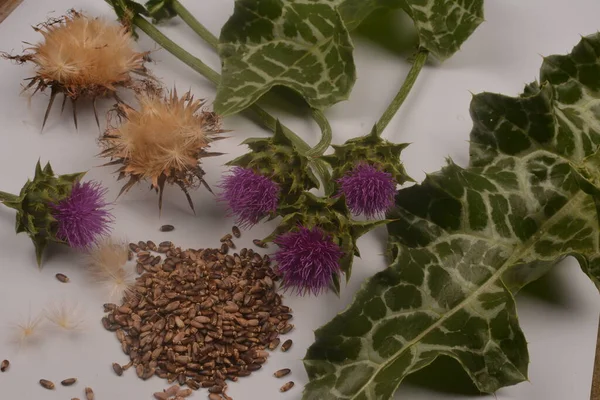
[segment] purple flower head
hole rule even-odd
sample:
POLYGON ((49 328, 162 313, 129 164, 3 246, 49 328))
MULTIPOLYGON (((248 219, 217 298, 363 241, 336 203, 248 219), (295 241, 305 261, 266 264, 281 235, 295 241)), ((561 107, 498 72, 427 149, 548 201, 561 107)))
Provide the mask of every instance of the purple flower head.
POLYGON ((309 229, 300 225, 298 230, 277 236, 274 241, 280 248, 275 254, 275 258, 278 264, 277 270, 282 275, 283 287, 291 289, 298 294, 312 293, 316 295, 327 289, 332 281, 332 275, 340 272, 339 261, 343 254, 340 248, 330 236, 317 227, 309 229))
POLYGON ((347 172, 342 178, 337 181, 340 186, 340 194, 345 195, 347 205, 352 212, 356 215, 364 214, 368 218, 376 217, 390 209, 393 205, 396 192, 396 183, 391 174, 383 171, 372 165, 365 163, 358 163, 352 170, 347 172))
POLYGON ((76 248, 86 248, 93 244, 101 237, 109 233, 110 229, 109 224, 113 221, 113 217, 106 208, 110 204, 105 202, 103 198, 107 191, 98 183, 94 181, 89 181, 84 183, 78 182, 75 183, 69 196, 57 203, 52 205, 52 216, 58 221, 58 229, 57 236, 60 240, 64 240, 70 246, 76 248))
POLYGON ((250 227, 256 224, 263 218, 270 213, 274 212, 278 206, 280 189, 279 185, 267 177, 259 174, 248 168, 235 167, 230 175, 224 177, 220 186, 223 190, 220 198, 227 203, 231 213, 236 216, 238 224, 243 227, 250 227))

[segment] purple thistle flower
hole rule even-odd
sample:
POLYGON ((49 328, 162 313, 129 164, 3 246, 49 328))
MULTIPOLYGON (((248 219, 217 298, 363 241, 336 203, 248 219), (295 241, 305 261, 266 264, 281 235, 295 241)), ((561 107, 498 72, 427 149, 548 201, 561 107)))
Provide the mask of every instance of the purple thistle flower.
POLYGON ((339 261, 343 254, 340 248, 330 236, 317 227, 309 229, 300 225, 298 230, 277 236, 274 241, 280 248, 275 254, 275 258, 278 264, 277 270, 281 274, 284 288, 290 288, 298 294, 312 293, 317 295, 328 288, 332 281, 332 275, 340 272, 339 261))
POLYGON ((58 228, 57 237, 62 240, 68 243, 69 246, 76 248, 84 248, 88 247, 94 243, 101 237, 109 233, 110 229, 109 224, 113 221, 113 217, 106 208, 109 204, 104 201, 103 197, 106 193, 108 189, 103 188, 100 184, 94 181, 89 181, 84 183, 76 182, 73 186, 72 190, 69 196, 57 203, 52 205, 52 216, 58 221, 58 228))
POLYGON ((352 212, 356 215, 364 214, 368 218, 376 217, 384 213, 393 206, 396 192, 396 183, 391 174, 383 171, 372 165, 365 163, 358 163, 352 170, 347 172, 342 178, 337 181, 340 186, 340 193, 345 195, 347 205, 352 212))
POLYGON ((228 203, 229 210, 237 218, 236 223, 243 227, 250 227, 256 224, 264 217, 270 213, 274 212, 278 207, 280 188, 278 184, 267 177, 256 173, 251 169, 239 167, 235 167, 232 171, 231 175, 225 176, 220 186, 223 190, 220 199, 228 203))

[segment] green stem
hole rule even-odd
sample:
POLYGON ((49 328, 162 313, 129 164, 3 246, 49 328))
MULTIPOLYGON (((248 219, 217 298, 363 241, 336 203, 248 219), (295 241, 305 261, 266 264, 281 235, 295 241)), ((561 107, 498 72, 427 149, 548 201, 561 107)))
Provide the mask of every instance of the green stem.
POLYGON ((218 38, 214 35, 199 22, 178 0, 172 0, 172 8, 186 24, 214 49, 216 50, 218 46, 218 38))
MULTIPOLYGON (((214 70, 171 40, 143 17, 137 15, 132 18, 132 23, 144 32, 158 44, 194 70, 208 79, 217 86, 220 81, 220 74, 214 70)), ((259 106, 254 104, 247 109, 257 117, 263 125, 272 131, 275 132, 276 119, 259 106)), ((305 142, 296 134, 287 127, 282 125, 285 134, 294 144, 300 153, 304 153, 310 149, 310 146, 305 142)))
POLYGON ((406 77, 404 82, 397 94, 376 124, 378 134, 382 133, 403 103, 408 95, 414 84, 428 57, 428 51, 424 49, 420 49, 416 55, 412 66, 406 77))
POLYGON ((315 109, 311 109, 312 113, 312 117, 319 126, 321 130, 322 134, 320 141, 312 148, 306 153, 307 156, 318 157, 322 155, 327 150, 331 143, 332 139, 332 130, 328 120, 322 111, 315 109))

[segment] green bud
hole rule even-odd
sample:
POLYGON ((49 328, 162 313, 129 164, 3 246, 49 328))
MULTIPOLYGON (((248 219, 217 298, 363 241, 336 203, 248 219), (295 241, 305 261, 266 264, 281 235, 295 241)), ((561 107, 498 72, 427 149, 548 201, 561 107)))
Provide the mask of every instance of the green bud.
POLYGON ((36 165, 34 180, 28 180, 21 190, 18 196, 0 191, 0 201, 5 205, 16 210, 16 233, 26 232, 35 245, 37 264, 41 265, 43 252, 49 242, 65 243, 56 237, 58 226, 51 213, 51 205, 59 202, 69 196, 74 183, 84 176, 86 172, 56 176, 48 162, 42 170, 39 160, 36 165))
POLYGON ((250 147, 251 151, 231 161, 226 165, 248 168, 260 174, 268 177, 280 185, 281 191, 280 204, 291 204, 295 202, 303 191, 319 187, 319 182, 309 165, 309 159, 297 151, 290 140, 286 137, 279 122, 277 122, 274 136, 269 138, 252 138, 242 142, 250 147))
POLYGON ((408 181, 413 181, 406 173, 406 171, 400 159, 401 151, 409 145, 404 143, 395 144, 381 138, 375 125, 369 135, 351 139, 340 146, 333 145, 334 150, 334 154, 321 157, 333 167, 333 180, 339 179, 347 172, 353 169, 358 162, 366 162, 372 165, 377 165, 384 172, 390 173, 398 184, 402 184, 408 181))

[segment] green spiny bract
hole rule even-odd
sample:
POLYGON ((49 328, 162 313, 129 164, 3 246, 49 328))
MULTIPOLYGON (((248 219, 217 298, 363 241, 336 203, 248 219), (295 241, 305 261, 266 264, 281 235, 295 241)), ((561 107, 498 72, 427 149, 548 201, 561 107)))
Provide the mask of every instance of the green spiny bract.
POLYGON ((28 180, 21 190, 18 196, 0 191, 0 201, 5 205, 16 210, 16 233, 26 232, 32 240, 35 247, 37 263, 41 265, 43 251, 49 242, 66 243, 56 237, 58 226, 51 212, 51 205, 55 204, 69 196, 74 183, 78 181, 84 176, 86 172, 56 176, 48 162, 43 170, 39 161, 36 165, 34 180, 28 180))
POLYGON ((367 135, 361 137, 350 139, 340 146, 332 145, 334 149, 334 154, 324 156, 321 158, 331 165, 333 172, 332 176, 335 181, 341 178, 347 172, 353 169, 358 163, 365 162, 372 165, 378 166, 380 170, 391 174, 397 184, 402 184, 408 181, 413 181, 406 173, 405 169, 400 159, 401 151, 409 145, 404 143, 395 144, 381 138, 376 126, 374 126, 371 132, 367 135))
MULTIPOLYGON (((304 192, 293 205, 281 205, 277 212, 283 217, 280 225, 263 241, 267 242, 272 241, 279 235, 292 231, 301 225, 307 228, 318 227, 333 237, 334 242, 341 248, 344 253, 340 261, 340 268, 346 277, 346 282, 350 279, 354 255, 361 257, 356 243, 358 238, 378 226, 389 223, 389 220, 359 221, 351 219, 351 215, 343 196, 331 197, 318 197, 309 192, 304 192)), ((335 274, 332 288, 338 295, 340 288, 339 277, 335 274)))
POLYGON ((277 122, 274 136, 270 138, 252 138, 243 142, 252 150, 226 164, 230 166, 237 166, 250 169, 261 175, 267 176, 281 187, 280 205, 293 204, 303 191, 319 187, 319 182, 310 167, 308 157, 300 154, 283 132, 281 125, 277 122))

